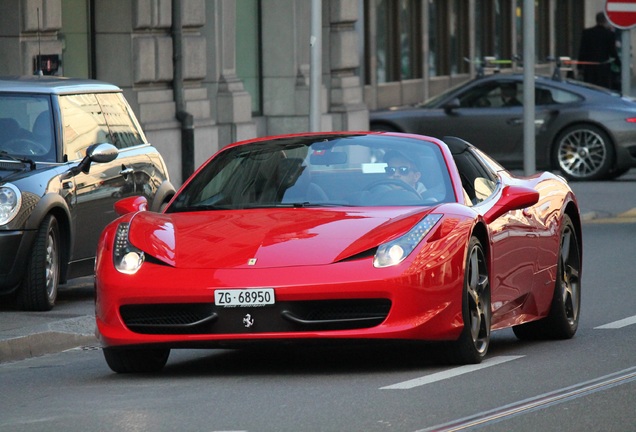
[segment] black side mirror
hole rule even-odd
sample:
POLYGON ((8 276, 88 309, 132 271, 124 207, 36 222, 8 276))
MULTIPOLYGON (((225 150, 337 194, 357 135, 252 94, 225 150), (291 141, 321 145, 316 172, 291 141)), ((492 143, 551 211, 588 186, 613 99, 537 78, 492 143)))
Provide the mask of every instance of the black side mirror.
POLYGON ((90 170, 90 166, 92 162, 101 163, 105 163, 110 162, 116 158, 118 154, 118 149, 113 144, 107 143, 102 143, 98 144, 94 144, 88 147, 86 151, 86 155, 79 164, 71 169, 70 174, 74 176, 81 172, 88 174, 90 170))
POLYGON ((446 114, 452 114, 454 110, 455 110, 461 107, 460 102, 458 98, 453 98, 445 104, 444 104, 442 108, 443 108, 446 114))

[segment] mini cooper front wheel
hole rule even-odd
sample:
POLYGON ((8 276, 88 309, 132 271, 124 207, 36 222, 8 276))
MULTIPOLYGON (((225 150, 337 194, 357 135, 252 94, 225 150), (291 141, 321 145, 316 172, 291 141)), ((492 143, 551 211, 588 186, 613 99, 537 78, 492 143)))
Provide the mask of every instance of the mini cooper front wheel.
POLYGON ((38 230, 27 266, 26 274, 17 294, 18 307, 25 310, 38 311, 47 311, 53 308, 57 297, 60 273, 60 235, 57 220, 53 215, 48 215, 42 222, 38 230))

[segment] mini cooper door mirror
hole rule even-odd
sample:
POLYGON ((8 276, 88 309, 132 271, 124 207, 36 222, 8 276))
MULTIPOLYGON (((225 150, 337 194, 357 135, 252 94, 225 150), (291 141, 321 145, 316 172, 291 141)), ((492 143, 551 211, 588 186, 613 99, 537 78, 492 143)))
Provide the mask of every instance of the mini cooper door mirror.
POLYGON ((116 158, 118 154, 118 150, 113 144, 105 143, 96 144, 89 146, 86 152, 86 156, 89 157, 92 162, 104 163, 110 162, 116 158))
POLYGON ((72 168, 70 172, 71 176, 74 176, 81 172, 88 174, 90 170, 90 166, 92 162, 101 163, 107 163, 112 161, 118 156, 118 150, 114 145, 107 143, 102 143, 98 144, 94 144, 88 147, 86 151, 86 155, 78 165, 72 168))

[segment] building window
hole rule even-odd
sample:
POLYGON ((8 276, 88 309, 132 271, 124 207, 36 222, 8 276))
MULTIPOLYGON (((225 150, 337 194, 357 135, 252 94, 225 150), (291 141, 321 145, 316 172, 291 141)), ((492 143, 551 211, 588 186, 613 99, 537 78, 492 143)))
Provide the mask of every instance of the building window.
POLYGON ((556 56, 568 56, 574 59, 577 58, 579 49, 580 39, 583 28, 584 15, 583 17, 584 8, 579 0, 566 0, 557 2, 555 15, 558 19, 555 30, 556 56))
POLYGON ((429 76, 450 75, 468 72, 470 65, 464 60, 470 56, 469 47, 468 2, 460 0, 449 1, 445 0, 428 0, 428 21, 429 53, 429 76))
POLYGON ((466 73, 469 71, 469 64, 465 59, 469 57, 469 42, 468 3, 464 0, 454 0, 449 16, 451 21, 449 26, 450 46, 450 59, 451 75, 466 73))
POLYGON ((429 46, 428 56, 429 74, 432 77, 444 74, 445 66, 445 56, 442 54, 447 51, 444 46, 444 35, 445 27, 443 24, 445 15, 444 8, 445 0, 428 0, 428 24, 429 46))
POLYGON ((551 34, 550 29, 550 2, 546 0, 535 0, 535 51, 539 63, 544 62, 551 55, 550 50, 550 38, 551 34))
POLYGON ((236 3, 236 51, 238 54, 236 57, 236 72, 238 77, 242 80, 245 90, 250 94, 252 102, 252 113, 259 116, 262 112, 261 57, 260 32, 261 34, 260 15, 260 0, 243 0, 236 3))
MULTIPOLYGON (((375 39, 375 53, 368 53, 367 58, 375 57, 375 74, 377 83, 382 83, 422 78, 422 50, 421 8, 419 0, 371 0, 366 6, 374 8, 375 14, 364 14, 368 22, 375 15, 375 23, 367 23, 365 27, 367 32, 375 30, 375 36, 367 33, 366 40, 375 39)), ((372 81, 367 75, 367 83, 372 81)))

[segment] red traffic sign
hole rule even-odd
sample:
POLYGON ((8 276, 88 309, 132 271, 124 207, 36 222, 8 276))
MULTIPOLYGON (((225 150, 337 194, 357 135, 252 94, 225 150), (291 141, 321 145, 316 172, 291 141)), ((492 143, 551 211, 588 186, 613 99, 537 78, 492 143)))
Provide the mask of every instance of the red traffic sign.
POLYGON ((628 29, 636 26, 636 0, 607 0, 605 6, 605 14, 610 24, 620 29, 628 29))

